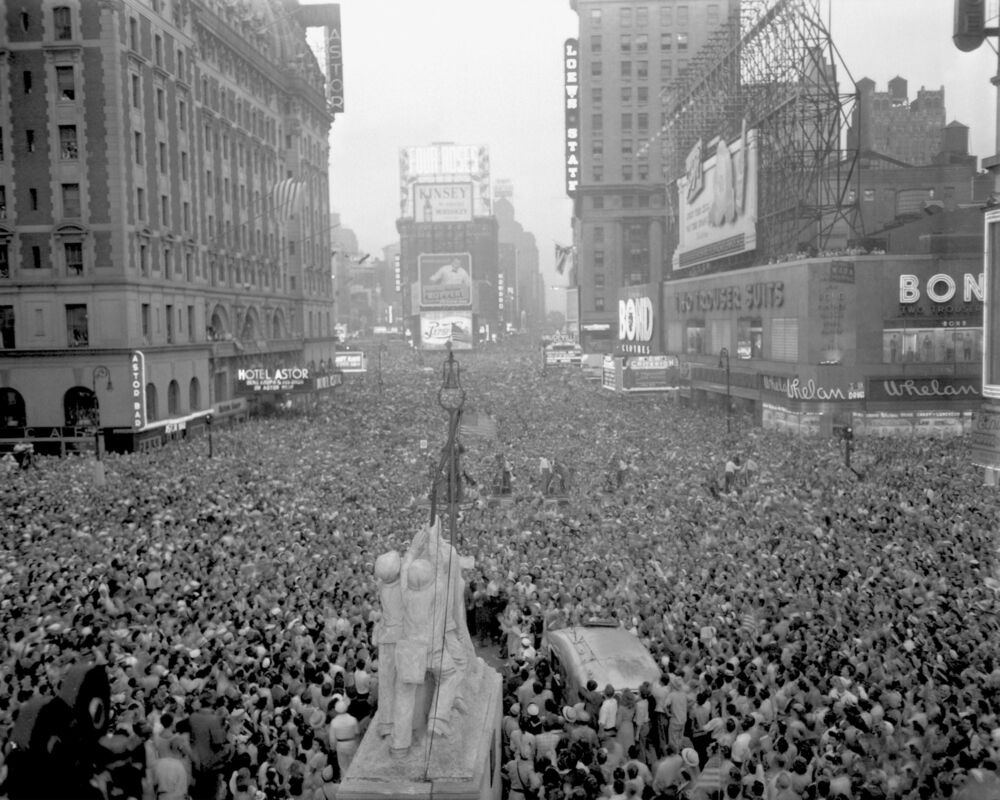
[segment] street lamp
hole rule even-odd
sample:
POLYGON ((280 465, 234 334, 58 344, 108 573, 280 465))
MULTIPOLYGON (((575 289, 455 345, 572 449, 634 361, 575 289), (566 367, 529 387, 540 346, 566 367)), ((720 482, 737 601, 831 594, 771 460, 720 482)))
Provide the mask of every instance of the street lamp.
POLYGON ((110 392, 113 388, 109 369, 106 366, 100 365, 93 368, 92 375, 92 387, 94 398, 95 418, 94 422, 95 452, 96 461, 101 461, 100 440, 100 409, 97 393, 97 383, 99 379, 106 380, 106 390, 110 392))
POLYGON ((724 347, 720 349, 718 368, 725 367, 726 385, 726 397, 727 433, 732 433, 732 411, 730 369, 730 357, 728 348, 724 347))
POLYGON ((208 457, 213 459, 213 448, 212 429, 213 415, 210 413, 205 416, 208 440, 208 457))

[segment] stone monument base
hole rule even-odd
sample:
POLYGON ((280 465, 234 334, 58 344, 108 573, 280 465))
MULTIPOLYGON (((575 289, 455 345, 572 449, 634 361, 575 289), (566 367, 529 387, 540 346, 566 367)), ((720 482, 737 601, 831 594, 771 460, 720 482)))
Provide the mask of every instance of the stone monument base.
POLYGON ((452 712, 451 735, 430 737, 423 723, 414 732, 412 745, 405 755, 396 756, 390 753, 390 738, 379 736, 381 710, 376 713, 337 792, 338 800, 387 800, 391 798, 449 798, 453 800, 493 800, 501 797, 501 676, 478 657, 476 667, 471 668, 462 683, 461 693, 468 707, 465 713, 452 712))

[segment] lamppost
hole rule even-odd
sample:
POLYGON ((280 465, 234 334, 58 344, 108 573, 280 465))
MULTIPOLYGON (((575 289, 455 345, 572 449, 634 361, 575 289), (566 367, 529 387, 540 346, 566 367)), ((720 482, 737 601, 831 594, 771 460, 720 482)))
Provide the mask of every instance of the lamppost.
POLYGON ((213 448, 212 429, 213 415, 209 414, 205 416, 208 440, 208 457, 213 459, 213 448))
POLYGON ((97 395, 97 384, 98 380, 106 380, 106 390, 110 392, 113 388, 110 372, 106 366, 100 365, 93 368, 92 375, 92 387, 94 398, 95 418, 94 422, 95 456, 97 461, 101 461, 100 436, 100 406, 97 395))
POLYGON ((730 357, 728 348, 724 347, 720 349, 718 368, 725 368, 726 384, 726 407, 727 433, 731 434, 732 430, 732 413, 731 390, 730 357))
POLYGON ((378 347, 378 359, 377 363, 378 373, 378 383, 379 395, 382 396, 384 392, 384 388, 382 370, 382 357, 384 352, 388 349, 385 343, 380 343, 378 347))
POLYGON ((448 343, 448 356, 442 368, 442 384, 438 392, 438 404, 449 413, 448 435, 440 463, 434 477, 431 499, 431 522, 433 526, 437 513, 438 489, 443 483, 445 489, 444 501, 448 503, 449 530, 450 540, 453 546, 457 545, 457 506, 461 499, 461 470, 460 461, 461 447, 457 439, 460 420, 466 394, 460 383, 460 368, 448 343))

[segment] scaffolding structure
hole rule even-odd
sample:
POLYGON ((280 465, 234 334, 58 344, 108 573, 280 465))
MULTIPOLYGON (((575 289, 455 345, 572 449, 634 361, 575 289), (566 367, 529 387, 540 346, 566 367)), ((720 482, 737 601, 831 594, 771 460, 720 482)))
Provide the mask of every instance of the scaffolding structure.
POLYGON ((840 59, 820 13, 819 0, 741 0, 730 17, 703 46, 682 75, 664 91, 665 121, 657 137, 663 149, 664 176, 667 184, 668 235, 676 247, 678 216, 677 179, 685 174, 685 158, 699 140, 707 144, 721 136, 728 142, 740 135, 742 126, 757 130, 759 152, 757 247, 750 263, 765 263, 806 249, 812 252, 826 251, 833 236, 851 243, 863 239, 855 194, 850 191, 851 179, 856 177, 857 151, 848 151, 841 144, 856 97, 854 82, 840 59), (840 94, 837 81, 838 63, 850 80, 851 93, 840 94))

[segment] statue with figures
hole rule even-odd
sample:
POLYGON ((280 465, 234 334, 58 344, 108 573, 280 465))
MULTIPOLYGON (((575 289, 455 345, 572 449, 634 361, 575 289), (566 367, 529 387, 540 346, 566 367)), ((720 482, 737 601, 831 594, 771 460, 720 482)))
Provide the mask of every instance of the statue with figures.
POLYGON ((402 796, 426 791, 426 783, 437 784, 452 797, 484 797, 494 795, 493 787, 499 787, 501 695, 501 676, 477 656, 467 625, 463 571, 474 567, 474 557, 459 554, 458 505, 463 499, 462 447, 458 440, 460 414, 464 397, 454 356, 449 352, 438 402, 449 412, 448 434, 436 473, 432 477, 430 522, 417 529, 404 553, 394 549, 379 556, 372 565, 381 609, 372 634, 377 651, 379 677, 376 713, 340 786, 338 800, 402 796))

